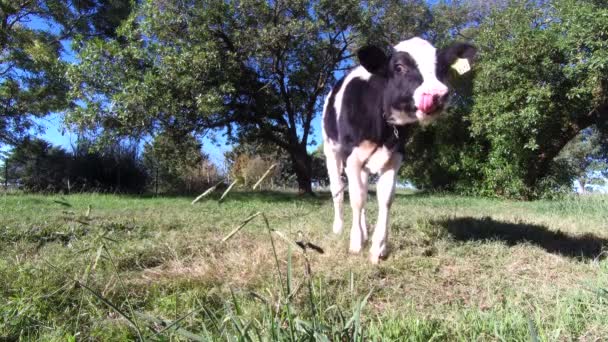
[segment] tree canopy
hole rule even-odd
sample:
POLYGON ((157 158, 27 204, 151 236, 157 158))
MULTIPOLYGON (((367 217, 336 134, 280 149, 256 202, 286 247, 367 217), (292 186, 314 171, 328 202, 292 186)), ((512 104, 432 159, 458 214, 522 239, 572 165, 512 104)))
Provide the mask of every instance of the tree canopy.
MULTIPOLYGON (((162 0, 118 0, 74 1, 70 0, 0 1, 0 47, 0 143, 15 143, 32 129, 36 117, 66 111, 66 121, 73 129, 90 131, 112 141, 144 138, 172 149, 180 146, 179 137, 189 137, 191 147, 211 130, 222 129, 230 143, 241 146, 271 146, 292 165, 283 170, 294 174, 301 191, 310 192, 313 179, 318 179, 319 163, 307 150, 319 142, 313 140, 325 93, 356 61, 352 58, 357 48, 369 43, 385 47, 415 35, 423 36, 440 48, 458 39, 472 42, 480 51, 472 74, 452 82, 455 92, 451 109, 429 127, 411 126, 402 176, 423 189, 445 189, 468 193, 524 198, 533 198, 567 185, 582 173, 575 166, 582 152, 594 156, 591 164, 601 168, 604 149, 608 106, 608 4, 597 0, 497 1, 341 0, 251 0, 229 1, 205 0, 168 1, 162 0), (68 40, 75 51, 75 63, 61 58, 68 40), (590 128, 599 139, 585 138, 590 128), (32 25, 32 19, 48 25, 32 25), (581 143, 567 145, 573 138, 581 143)), ((202 156, 198 146, 195 158, 202 156)))
POLYGON ((85 104, 71 113, 70 120, 82 126, 110 128, 114 134, 153 134, 168 127, 198 133, 213 127, 226 127, 231 137, 237 141, 259 140, 277 145, 289 154, 301 191, 310 192, 312 164, 306 148, 312 143, 313 119, 320 113, 324 96, 335 82, 336 73, 352 64, 352 51, 369 39, 388 46, 389 42, 415 34, 429 24, 428 9, 424 1, 371 1, 363 3, 349 0, 337 1, 320 0, 271 2, 260 0, 232 1, 224 2, 201 0, 164 2, 147 0, 119 32, 119 39, 111 41, 95 40, 88 43, 80 52, 82 62, 74 67, 70 73, 75 96, 85 104))
POLYGON ((61 57, 69 40, 73 38, 112 37, 120 23, 130 12, 133 2, 128 0, 75 1, 68 0, 0 0, 0 144, 16 144, 19 139, 27 135, 31 128, 35 128, 35 118, 42 117, 54 112, 59 112, 67 108, 69 103, 67 95, 70 87, 65 77, 67 62, 61 57))
POLYGON ((604 131, 608 113, 608 11, 607 6, 588 1, 556 0, 541 3, 534 1, 512 3, 493 12, 476 30, 474 40, 480 52, 475 78, 472 97, 454 107, 446 120, 439 120, 438 124, 412 141, 410 153, 431 156, 424 162, 405 170, 413 174, 430 164, 435 177, 426 172, 427 177, 418 177, 418 185, 431 188, 437 185, 483 194, 525 198, 535 197, 559 185, 551 171, 554 160, 566 144, 586 128, 593 125, 604 131))

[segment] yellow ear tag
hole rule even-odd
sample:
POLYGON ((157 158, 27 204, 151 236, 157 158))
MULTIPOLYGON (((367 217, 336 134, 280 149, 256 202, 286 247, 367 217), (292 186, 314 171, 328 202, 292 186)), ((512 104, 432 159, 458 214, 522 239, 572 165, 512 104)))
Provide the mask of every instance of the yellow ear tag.
POLYGON ((455 63, 453 63, 450 67, 457 71, 459 75, 462 75, 470 71, 471 67, 467 58, 458 58, 455 63))

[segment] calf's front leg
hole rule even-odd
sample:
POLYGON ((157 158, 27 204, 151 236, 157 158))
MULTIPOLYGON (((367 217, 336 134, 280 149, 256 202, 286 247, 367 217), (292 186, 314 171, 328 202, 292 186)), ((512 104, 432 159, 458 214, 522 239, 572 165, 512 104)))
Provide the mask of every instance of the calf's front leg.
POLYGON ((349 194, 350 203, 352 211, 352 223, 350 235, 350 244, 349 251, 352 253, 359 253, 362 248, 362 242, 367 236, 367 232, 363 232, 362 218, 363 208, 366 200, 367 192, 365 191, 366 185, 363 184, 362 179, 362 166, 360 161, 352 154, 347 160, 346 167, 346 172, 348 180, 349 194))
POLYGON ((378 213, 378 218, 372 238, 372 242, 370 252, 370 260, 373 264, 377 264, 380 258, 386 256, 387 248, 387 243, 389 223, 389 211, 393 201, 395 189, 396 175, 401 164, 402 158, 401 154, 395 153, 385 167, 381 172, 377 185, 378 213))
POLYGON ((343 221, 343 193, 344 191, 341 176, 343 168, 343 162, 338 153, 331 147, 329 142, 325 141, 324 144, 324 154, 325 152, 327 166, 330 183, 330 188, 333 200, 334 208, 333 232, 339 235, 342 231, 343 221))

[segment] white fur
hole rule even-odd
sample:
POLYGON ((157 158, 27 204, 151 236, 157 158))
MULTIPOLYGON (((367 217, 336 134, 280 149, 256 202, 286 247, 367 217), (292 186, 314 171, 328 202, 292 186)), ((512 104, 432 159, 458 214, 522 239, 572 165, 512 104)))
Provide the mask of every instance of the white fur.
POLYGON ((329 92, 329 93, 325 98, 322 115, 322 136, 324 143, 328 141, 329 139, 326 133, 324 123, 326 113, 328 104, 329 103, 329 99, 333 91, 333 90, 329 92))
POLYGON ((340 157, 339 150, 336 145, 331 141, 326 139, 324 142, 324 153, 326 157, 326 161, 330 183, 330 190, 332 195, 334 207, 334 216, 333 227, 332 229, 335 234, 339 234, 342 232, 343 224, 343 187, 343 182, 341 177, 343 170, 343 162, 340 157))
POLYGON ((355 154, 353 152, 348 158, 346 162, 346 172, 348 179, 348 184, 350 203, 352 211, 352 224, 351 226, 349 251, 352 253, 359 253, 362 248, 362 244, 364 240, 364 236, 367 236, 367 232, 363 232, 362 218, 363 208, 367 198, 367 184, 362 184, 361 173, 363 171, 362 164, 355 154))
POLYGON ((438 80, 436 76, 436 48, 432 46, 429 42, 417 37, 401 42, 394 46, 394 50, 402 52, 407 52, 415 61, 423 77, 423 83, 414 91, 414 100, 416 107, 419 107, 423 94, 427 93, 434 94, 444 94, 448 92, 447 86, 438 80))
POLYGON ((407 52, 415 60, 422 75, 425 80, 436 79, 435 73, 436 59, 436 50, 429 42, 417 37, 401 42, 393 47, 395 50, 401 52, 407 52))
POLYGON ((372 244, 370 250, 370 261, 374 264, 378 263, 380 258, 386 256, 389 220, 389 211, 393 201, 395 189, 396 175, 401 165, 402 157, 400 153, 394 153, 390 161, 380 175, 376 188, 378 203, 378 217, 372 238, 372 244))

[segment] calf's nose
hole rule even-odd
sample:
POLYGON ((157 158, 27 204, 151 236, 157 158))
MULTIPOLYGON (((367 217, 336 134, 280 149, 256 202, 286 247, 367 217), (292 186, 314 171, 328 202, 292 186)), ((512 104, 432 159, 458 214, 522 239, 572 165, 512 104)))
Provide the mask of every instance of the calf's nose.
POLYGON ((440 98, 444 96, 448 93, 448 89, 446 86, 438 84, 428 88, 423 91, 422 94, 419 109, 420 110, 425 113, 430 113, 436 109, 438 103, 440 98))

